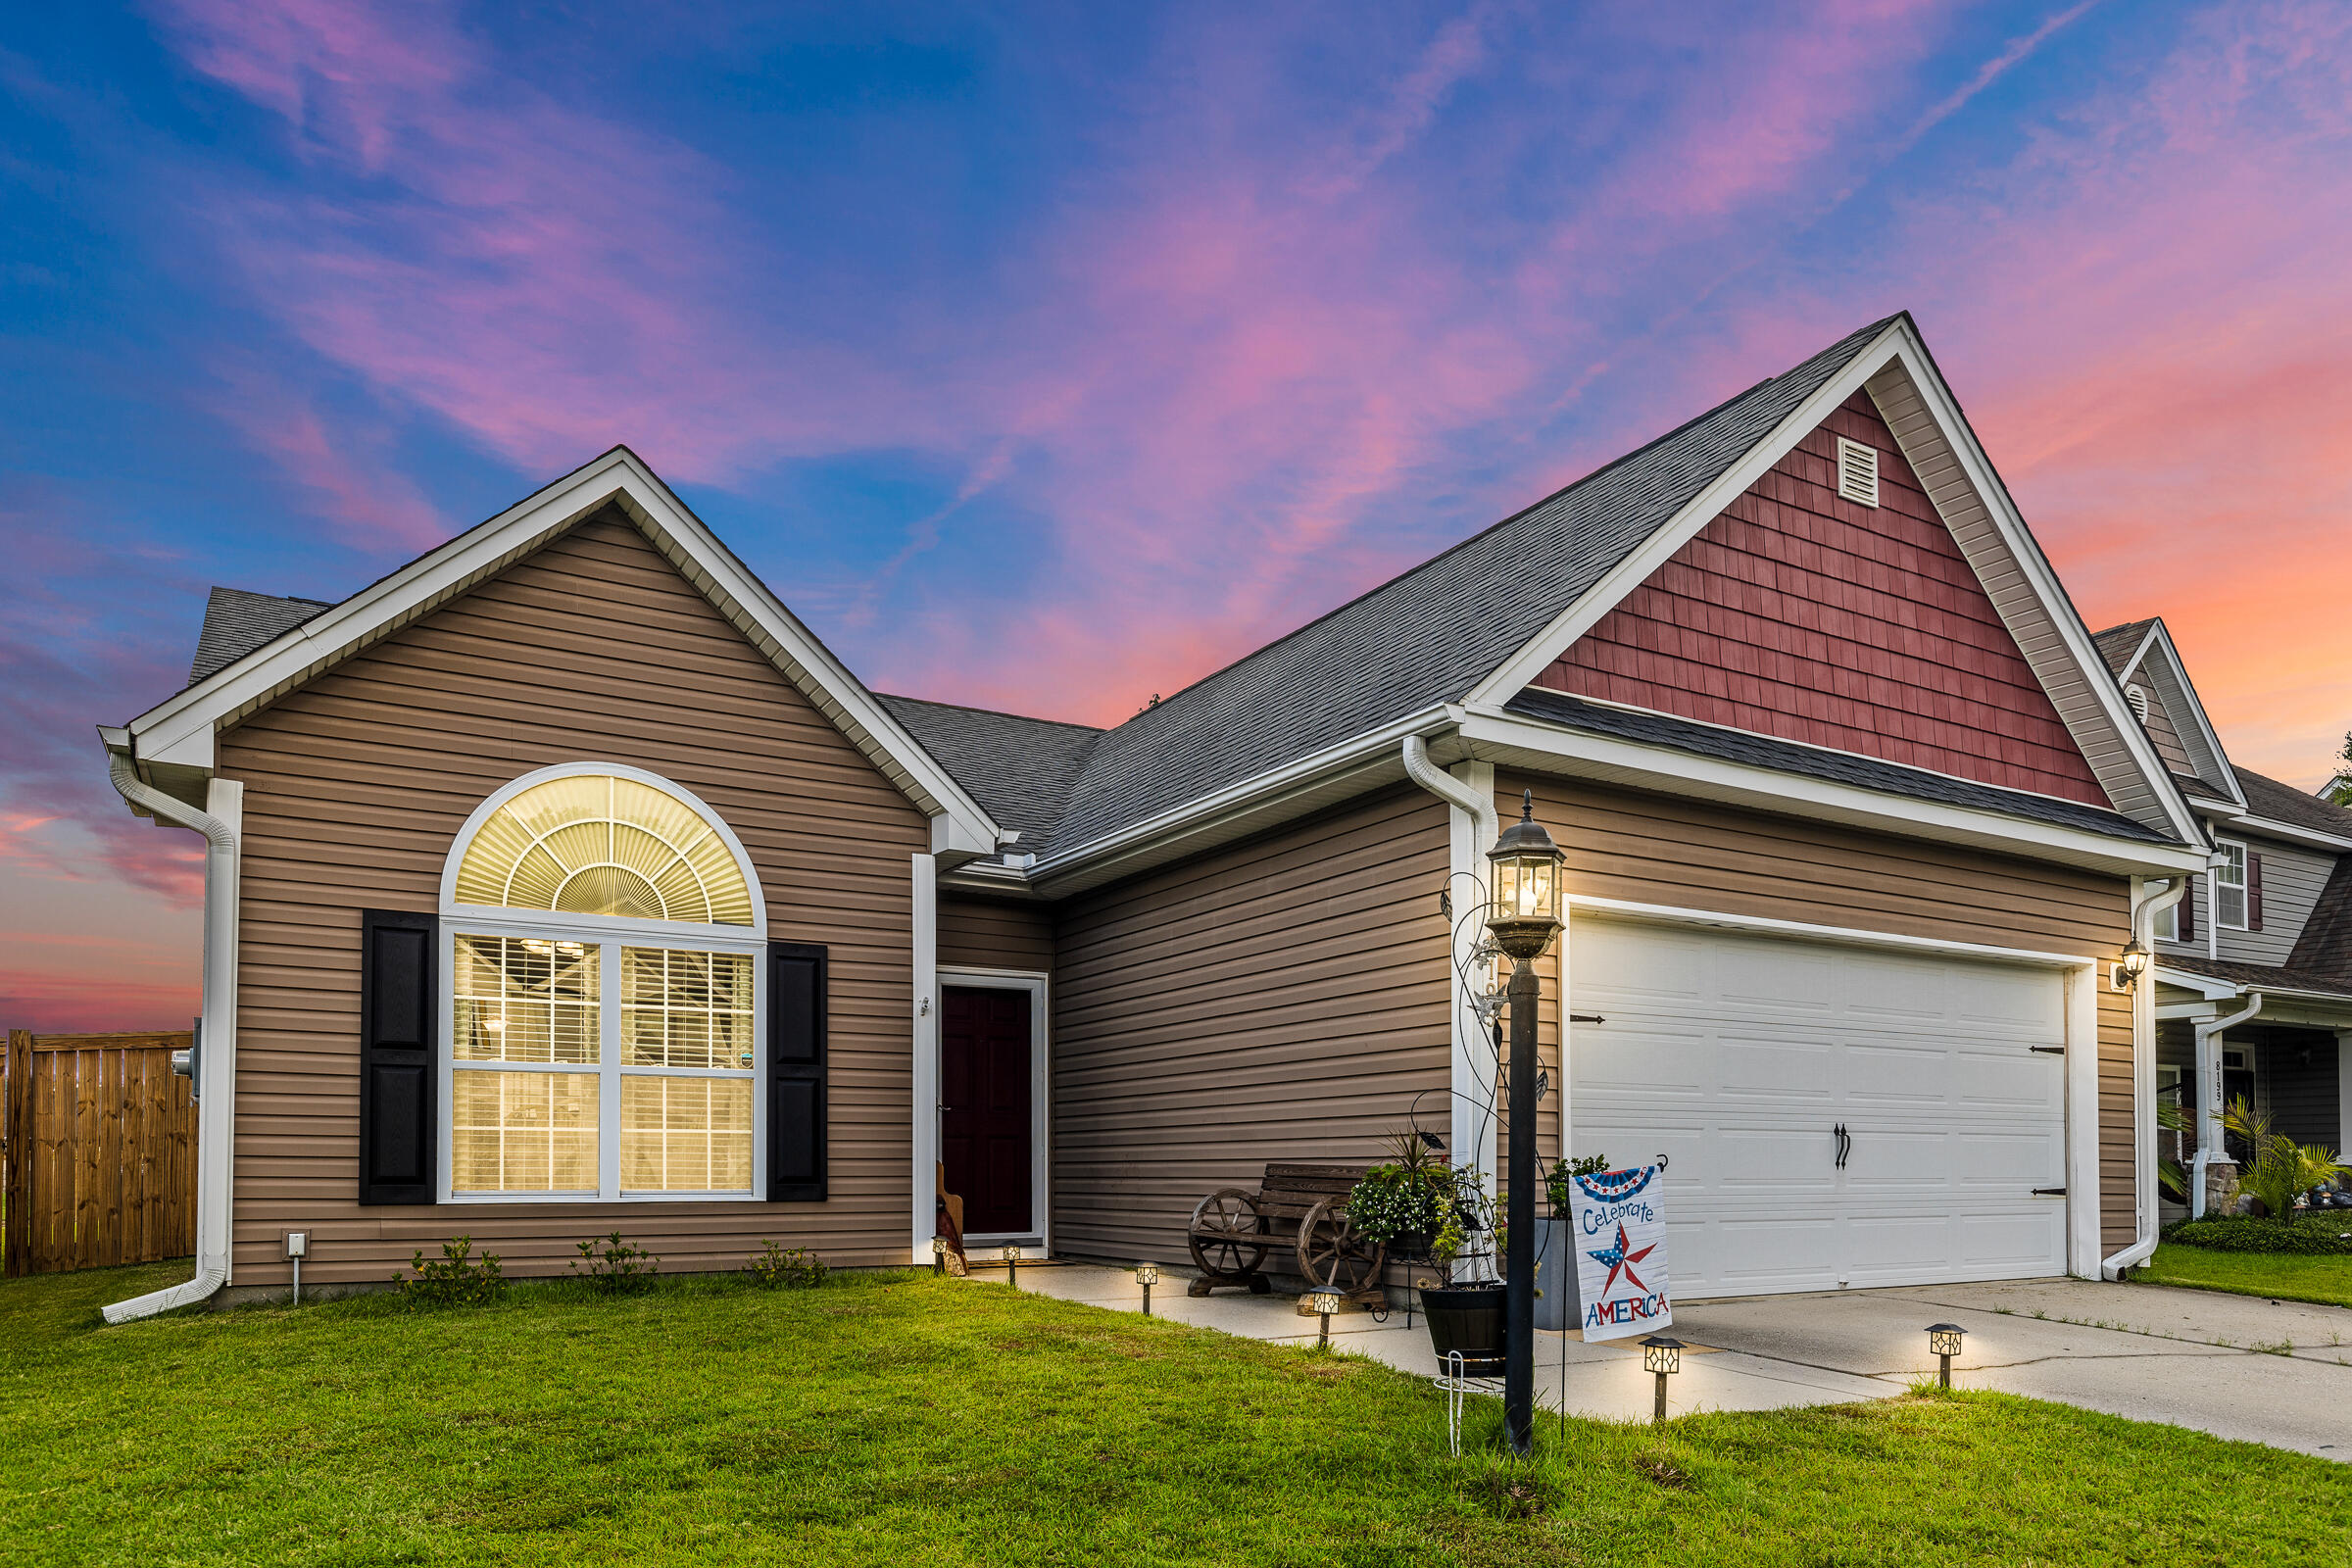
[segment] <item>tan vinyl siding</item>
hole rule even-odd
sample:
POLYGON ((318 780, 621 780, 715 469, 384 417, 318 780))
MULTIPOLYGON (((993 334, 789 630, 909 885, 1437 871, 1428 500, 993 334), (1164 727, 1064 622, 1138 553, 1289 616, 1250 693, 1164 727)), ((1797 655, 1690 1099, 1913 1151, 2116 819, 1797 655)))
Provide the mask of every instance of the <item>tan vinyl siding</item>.
MULTIPOLYGON (((2125 879, 1708 804, 1590 787, 1566 780, 1497 774, 1498 802, 1515 807, 1523 787, 1534 787, 1537 812, 1567 853, 1567 891, 1577 895, 2105 958, 2118 953, 2128 939, 2129 887, 2125 879)), ((2108 1250, 2130 1244, 2136 1226, 2132 1145, 2131 1019, 2128 999, 2101 986, 2098 1003, 2102 1234, 2108 1250)), ((1544 1052, 1557 1082, 1556 963, 1544 963, 1544 1052)), ((1557 1148, 1556 1097, 1544 1102, 1538 1138, 1548 1158, 1557 1148)), ((1636 1158, 1648 1151, 1601 1150, 1613 1158, 1636 1158)))
MULTIPOLYGON (((1185 1223, 1198 1200, 1225 1185, 1254 1189, 1269 1159, 1375 1159, 1419 1094, 1424 1125, 1447 1126, 1447 930, 1438 903, 1448 871, 1446 808, 1417 788, 1385 791, 1319 813, 1309 821, 1075 898, 1060 912, 1053 1011, 1054 1118, 1053 1209, 1056 1250, 1084 1256, 1183 1259, 1185 1223)), ((1287 1251, 1269 1265, 1292 1269, 1287 1251)))
POLYGON ((1054 931, 1052 911, 1043 904, 943 895, 937 906, 937 962, 944 967, 969 967, 1050 972, 1053 967, 1054 931))
POLYGON ((235 1199, 235 1284, 282 1283, 279 1232, 301 1226, 315 1237, 305 1278, 321 1284, 384 1280, 415 1251, 466 1231, 517 1274, 561 1272, 576 1239, 615 1229, 657 1251, 669 1271, 737 1267, 764 1237, 812 1248, 839 1264, 904 1261, 908 1225, 911 857, 928 849, 927 819, 629 525, 605 514, 257 714, 220 740, 220 773, 246 783, 235 1199), (760 880, 773 938, 826 943, 831 953, 830 1200, 825 1204, 701 1202, 358 1207, 358 931, 363 907, 434 911, 444 861, 466 815, 493 790, 529 769, 584 760, 629 763, 676 781, 716 810, 743 841, 760 880))

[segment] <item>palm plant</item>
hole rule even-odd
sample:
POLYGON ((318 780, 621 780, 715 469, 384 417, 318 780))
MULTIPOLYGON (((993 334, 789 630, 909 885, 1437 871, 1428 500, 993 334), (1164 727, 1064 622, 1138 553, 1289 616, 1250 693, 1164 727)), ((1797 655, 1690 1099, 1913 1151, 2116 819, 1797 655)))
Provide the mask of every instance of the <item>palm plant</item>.
POLYGON ((2334 1152, 2320 1146, 2303 1146, 2275 1130, 2269 1113, 2258 1111, 2242 1095, 2232 1101, 2223 1115, 2226 1129, 2246 1141, 2251 1156, 2239 1173, 2239 1187, 2262 1201, 2270 1214, 2283 1222, 2291 1222, 2296 1201, 2305 1194, 2337 1179, 2347 1167, 2337 1161, 2334 1152))

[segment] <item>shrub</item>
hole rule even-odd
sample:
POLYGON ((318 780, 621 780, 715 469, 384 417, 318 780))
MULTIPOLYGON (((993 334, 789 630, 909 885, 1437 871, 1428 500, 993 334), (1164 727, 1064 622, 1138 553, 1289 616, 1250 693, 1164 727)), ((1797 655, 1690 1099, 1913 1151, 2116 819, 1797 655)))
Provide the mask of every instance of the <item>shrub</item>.
POLYGON ((500 1298, 506 1285, 498 1255, 485 1253, 478 1259, 472 1258, 470 1235, 462 1235, 444 1244, 442 1260, 428 1260, 419 1249, 414 1255, 410 1275, 393 1275, 395 1298, 413 1308, 489 1304, 500 1298))
POLYGON ((1435 1236, 1445 1221, 1440 1184, 1424 1173, 1411 1172, 1398 1165, 1382 1165, 1371 1168, 1351 1191, 1348 1202, 1348 1218, 1355 1232, 1386 1247, 1404 1235, 1435 1236))
POLYGON ((2291 1220, 2296 1201, 2306 1194, 2335 1180, 2345 1169, 2328 1149, 2301 1145, 2275 1131, 2269 1113, 2256 1110, 2242 1096, 2232 1101, 2223 1117, 2226 1128, 2247 1141, 2254 1158, 2239 1171, 2240 1189, 2261 1200, 2269 1214, 2283 1223, 2291 1220))
POLYGON ((2285 1224, 2270 1219, 2247 1217, 2221 1217, 2178 1222, 2163 1232, 2167 1243, 2218 1251, 2352 1255, 2352 1215, 2307 1216, 2285 1224))
POLYGON ((827 1267, 811 1250, 805 1249, 782 1250, 772 1240, 763 1242, 763 1251, 751 1259, 747 1271, 754 1283, 766 1288, 810 1288, 822 1285, 829 1271, 827 1267))
POLYGON ((1573 1177, 1597 1175, 1610 1169, 1605 1155, 1596 1154, 1571 1160, 1565 1159, 1556 1162, 1546 1177, 1547 1194, 1553 1213, 1560 1216, 1569 1214, 1571 1206, 1570 1183, 1573 1177))
POLYGON ((581 1257, 568 1266, 572 1272, 601 1294, 613 1295, 633 1293, 649 1288, 654 1282, 661 1260, 647 1250, 626 1245, 617 1231, 601 1240, 584 1240, 576 1244, 581 1257))

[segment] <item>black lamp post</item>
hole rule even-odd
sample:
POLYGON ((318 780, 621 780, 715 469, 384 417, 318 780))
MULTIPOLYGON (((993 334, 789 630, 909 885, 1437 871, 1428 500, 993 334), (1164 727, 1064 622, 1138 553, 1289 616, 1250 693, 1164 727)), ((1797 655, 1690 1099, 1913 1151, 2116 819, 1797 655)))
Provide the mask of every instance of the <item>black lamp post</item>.
POLYGON ((1498 948, 1516 962, 1507 990, 1510 1019, 1505 1285, 1506 1293, 1504 1400, 1508 1443, 1516 1455, 1532 1452, 1536 1193, 1539 1187, 1536 1149, 1539 980, 1532 966, 1561 929, 1560 870, 1564 857, 1544 827, 1532 819, 1532 789, 1523 796, 1523 819, 1502 832, 1490 854, 1493 893, 1487 927, 1498 948))

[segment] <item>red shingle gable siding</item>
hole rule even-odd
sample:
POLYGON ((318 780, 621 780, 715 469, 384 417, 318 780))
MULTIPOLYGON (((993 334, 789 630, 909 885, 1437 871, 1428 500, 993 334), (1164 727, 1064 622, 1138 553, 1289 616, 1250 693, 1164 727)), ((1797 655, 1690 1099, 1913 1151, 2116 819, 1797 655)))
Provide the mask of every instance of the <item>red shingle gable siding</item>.
POLYGON ((1858 392, 1536 679, 1541 686, 2104 807, 2111 804, 1867 395, 1858 392), (1881 455, 1881 507, 1846 502, 1836 491, 1836 436, 1873 445, 1881 455))

